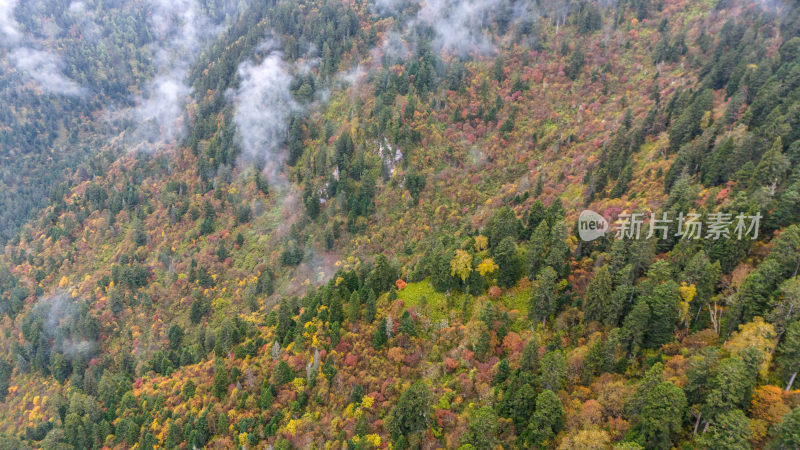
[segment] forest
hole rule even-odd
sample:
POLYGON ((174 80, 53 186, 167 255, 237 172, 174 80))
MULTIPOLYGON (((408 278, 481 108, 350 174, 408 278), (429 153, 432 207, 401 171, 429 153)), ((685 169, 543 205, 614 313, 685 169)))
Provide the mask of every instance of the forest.
POLYGON ((456 0, 412 2, 404 0, 179 0, 31 0, 0 8, 0 151, 0 449, 169 448, 371 449, 498 448, 616 449, 800 449, 800 86, 800 2, 738 0, 456 0), (612 227, 592 241, 582 237, 581 221, 588 209, 612 227), (619 230, 634 217, 644 217, 637 235, 619 230), (705 226, 694 237, 686 230, 690 223, 705 226))

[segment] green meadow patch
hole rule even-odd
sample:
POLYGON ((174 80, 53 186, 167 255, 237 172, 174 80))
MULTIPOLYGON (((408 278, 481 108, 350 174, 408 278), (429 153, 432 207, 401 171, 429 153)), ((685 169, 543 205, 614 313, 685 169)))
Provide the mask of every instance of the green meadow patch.
MULTIPOLYGON (((449 317, 448 296, 443 293, 437 292, 427 278, 419 282, 408 283, 405 288, 398 292, 398 298, 402 299, 407 308, 412 307, 428 316, 434 320, 439 320, 449 317)), ((451 305, 460 305, 460 295, 451 295, 451 305), (458 302, 453 301, 458 300, 458 302)))

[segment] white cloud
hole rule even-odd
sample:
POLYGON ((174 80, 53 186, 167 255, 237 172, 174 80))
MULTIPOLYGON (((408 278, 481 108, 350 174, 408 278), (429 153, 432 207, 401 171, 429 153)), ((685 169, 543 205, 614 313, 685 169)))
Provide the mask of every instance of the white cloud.
POLYGON ((235 108, 234 117, 237 139, 242 151, 242 157, 246 162, 264 166, 265 172, 273 184, 279 183, 280 168, 286 158, 284 147, 288 129, 288 122, 292 114, 300 109, 299 105, 294 101, 290 89, 292 77, 288 72, 281 53, 273 51, 265 56, 260 62, 246 61, 239 65, 238 72, 241 82, 238 88, 230 94, 235 108))
POLYGON ((17 0, 0 0, 0 31, 1 35, 0 43, 7 45, 18 42, 20 38, 20 34, 17 28, 16 22, 14 18, 14 10, 17 4, 17 0))
POLYGON ((17 0, 0 0, 0 44, 8 49, 10 60, 15 67, 29 77, 45 92, 70 96, 83 95, 87 91, 61 72, 62 60, 58 55, 48 51, 35 48, 24 42, 24 38, 14 17, 14 11, 17 5, 17 0))
POLYGON ((158 76, 146 85, 146 94, 137 98, 137 105, 133 113, 137 126, 133 136, 148 149, 152 146, 172 142, 183 134, 183 124, 181 120, 183 113, 183 107, 186 99, 191 93, 191 88, 180 81, 183 73, 173 73, 158 76))
POLYGON ((206 43, 223 29, 223 24, 216 24, 202 12, 199 3, 195 0, 149 0, 150 15, 149 20, 154 36, 151 52, 155 55, 154 61, 156 76, 146 85, 143 93, 135 98, 136 104, 131 116, 136 122, 136 128, 132 134, 134 141, 128 144, 138 150, 151 151, 159 147, 170 144, 181 138, 185 134, 184 109, 186 100, 192 94, 192 89, 187 80, 189 66, 206 43))
POLYGON ((20 70, 25 72, 46 92, 71 96, 77 96, 85 93, 87 90, 63 74, 60 69, 62 62, 58 56, 48 52, 24 47, 15 48, 11 53, 11 59, 16 67, 20 70))
POLYGON ((500 2, 496 0, 468 0, 464 1, 452 0, 427 0, 417 15, 417 20, 431 26, 437 34, 433 44, 443 51, 464 55, 475 52, 484 53, 492 51, 494 47, 489 36, 484 30, 487 25, 489 13, 495 9, 500 2))
MULTIPOLYGON (((476 53, 484 54, 493 52, 495 48, 488 26, 491 19, 496 19, 498 15, 502 15, 511 22, 519 23, 530 22, 539 18, 536 8, 531 0, 425 0, 419 3, 419 10, 404 22, 406 40, 410 38, 423 26, 430 27, 434 32, 432 44, 436 50, 447 53, 456 54, 463 57, 476 53)), ((413 5, 409 0, 375 0, 374 11, 380 14, 398 16, 413 5)))

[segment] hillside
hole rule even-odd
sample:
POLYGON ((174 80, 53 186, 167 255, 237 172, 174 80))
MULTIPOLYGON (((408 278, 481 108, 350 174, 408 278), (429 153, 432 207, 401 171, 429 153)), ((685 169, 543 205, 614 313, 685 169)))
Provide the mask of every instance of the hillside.
POLYGON ((795 448, 800 447, 800 214, 800 7, 796 2, 645 0, 550 2, 532 0, 231 2, 227 1, 31 2, 0 10, 2 38, 3 116, 0 221, 0 345, 0 448, 795 448), (596 211, 614 228, 599 239, 582 239, 581 211, 596 211), (45 52, 59 64, 31 66, 31 52, 45 52), (619 231, 637 213, 644 219, 637 235, 619 231), (688 216, 706 226, 692 238, 688 216))

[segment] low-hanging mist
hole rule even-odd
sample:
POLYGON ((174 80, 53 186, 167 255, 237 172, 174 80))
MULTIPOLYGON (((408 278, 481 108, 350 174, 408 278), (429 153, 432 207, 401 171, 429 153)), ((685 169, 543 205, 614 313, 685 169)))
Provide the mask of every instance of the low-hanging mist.
POLYGON ((224 23, 216 23, 204 13, 196 0, 149 0, 149 20, 154 36, 151 52, 153 53, 156 75, 144 88, 143 92, 136 98, 132 116, 136 124, 129 146, 138 150, 149 151, 171 144, 183 136, 185 129, 183 118, 185 102, 193 90, 186 79, 189 67, 206 44, 224 28, 224 23))
MULTIPOLYGON (((281 167, 287 156, 283 147, 287 135, 289 117, 300 108, 293 98, 290 88, 292 79, 280 52, 267 50, 267 54, 259 61, 246 61, 239 65, 237 72, 241 80, 239 87, 229 94, 235 108, 234 117, 237 141, 242 151, 241 158, 243 162, 265 168, 264 172, 272 184, 282 184, 280 173, 281 167)), ((267 43, 263 48, 270 48, 267 43)))
POLYGON ((42 48, 43 44, 32 37, 26 35, 19 29, 19 25, 14 16, 17 5, 17 0, 3 0, 0 4, 0 48, 6 52, 14 67, 24 73, 28 79, 33 81, 39 88, 48 93, 70 96, 80 96, 88 91, 63 73, 63 60, 58 54, 42 48))

